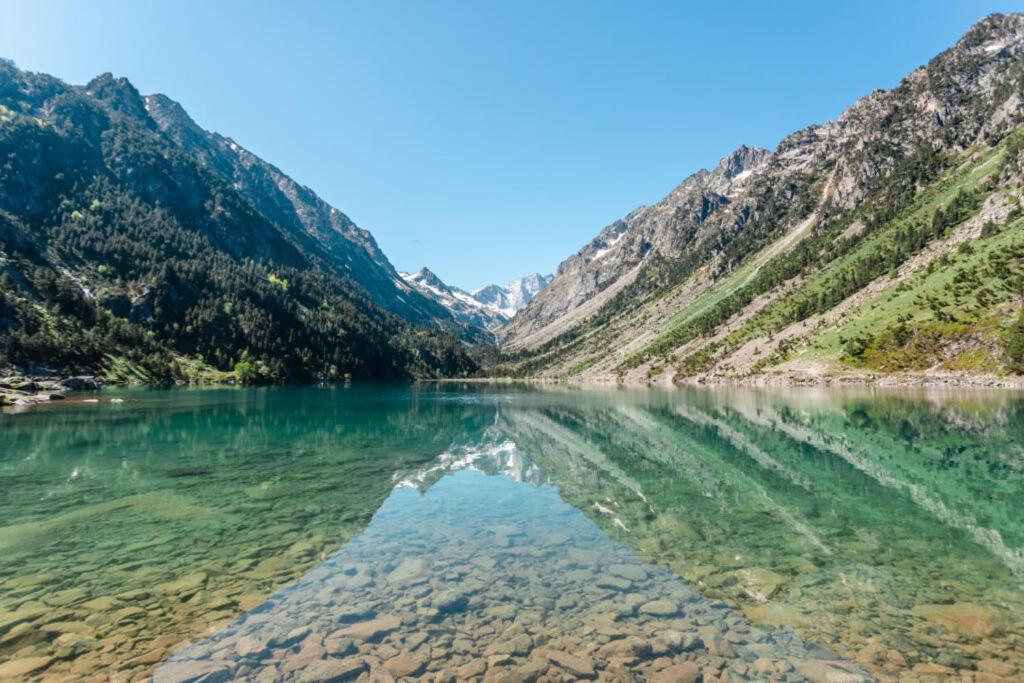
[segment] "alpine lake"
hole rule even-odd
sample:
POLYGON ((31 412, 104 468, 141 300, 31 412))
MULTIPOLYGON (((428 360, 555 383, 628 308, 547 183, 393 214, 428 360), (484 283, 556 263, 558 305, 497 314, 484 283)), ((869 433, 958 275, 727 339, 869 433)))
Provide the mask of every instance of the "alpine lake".
POLYGON ((1008 391, 787 389, 582 390, 525 385, 443 384, 245 389, 111 389, 0 416, 0 680, 311 681, 369 680, 486 681, 719 681, 1024 680, 1024 396, 1008 391))

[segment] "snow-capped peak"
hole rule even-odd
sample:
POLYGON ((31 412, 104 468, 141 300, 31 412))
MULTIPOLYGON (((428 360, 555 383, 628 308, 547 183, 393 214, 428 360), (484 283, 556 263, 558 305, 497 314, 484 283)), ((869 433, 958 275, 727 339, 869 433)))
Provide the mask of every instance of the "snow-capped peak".
POLYGON ((488 285, 471 293, 445 283, 425 266, 415 273, 400 273, 402 280, 422 293, 447 308, 458 321, 492 330, 504 325, 519 310, 527 305, 551 280, 553 276, 544 276, 536 273, 516 279, 504 286, 488 285))
POLYGON ((504 286, 492 284, 481 288, 473 292, 473 298, 510 319, 517 311, 523 308, 542 290, 549 284, 553 276, 534 273, 527 276, 516 279, 504 286))

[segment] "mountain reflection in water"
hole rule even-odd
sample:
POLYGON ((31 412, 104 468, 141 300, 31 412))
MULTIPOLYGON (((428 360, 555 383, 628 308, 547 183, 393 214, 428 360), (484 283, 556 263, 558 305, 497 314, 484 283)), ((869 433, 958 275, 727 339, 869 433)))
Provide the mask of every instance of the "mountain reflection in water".
POLYGON ((893 395, 881 392, 609 391, 540 390, 531 386, 443 386, 342 389, 277 389, 252 392, 130 392, 124 406, 69 406, 0 417, 6 527, 0 527, 0 667, 19 664, 53 675, 154 671, 158 681, 203 675, 317 680, 345 676, 553 679, 593 676, 674 680, 697 674, 743 679, 896 679, 902 673, 1017 677, 1024 659, 1024 451, 1024 403, 1007 393, 893 395))
MULTIPOLYGON (((449 466, 422 496, 413 486, 398 486, 363 532, 300 580, 212 638, 180 651, 156 673, 155 681, 178 680, 203 672, 272 680, 294 673, 327 679, 381 669, 396 678, 440 674, 450 679, 469 680, 486 673, 530 680, 560 671, 574 678, 594 676, 599 670, 669 682, 721 663, 732 678, 762 678, 773 674, 779 681, 834 675, 846 680, 864 680, 857 667, 839 662, 834 654, 799 639, 790 631, 764 634, 720 602, 705 599, 668 570, 643 563, 635 554, 607 538, 592 521, 561 499, 553 485, 518 483, 514 480, 537 481, 538 470, 507 440, 490 449, 464 450, 440 460, 449 466)), ((416 475, 402 483, 425 480, 416 475)))

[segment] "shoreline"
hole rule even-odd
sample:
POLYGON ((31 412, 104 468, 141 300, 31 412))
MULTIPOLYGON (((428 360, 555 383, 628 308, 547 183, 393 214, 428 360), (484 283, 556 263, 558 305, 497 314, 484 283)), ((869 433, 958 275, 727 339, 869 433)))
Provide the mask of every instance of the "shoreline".
POLYGON ((830 373, 800 373, 760 374, 737 378, 719 377, 704 377, 686 378, 674 384, 678 386, 694 385, 703 386, 793 387, 797 386, 820 387, 915 387, 1024 389, 1024 376, 1015 376, 977 375, 949 373, 867 373, 852 371, 841 371, 830 373))
POLYGON ((796 387, 819 388, 865 387, 870 388, 954 388, 1024 390, 1024 376, 971 375, 967 374, 886 373, 840 372, 818 374, 789 372, 777 374, 761 374, 738 377, 700 375, 667 381, 654 379, 645 381, 627 380, 614 376, 580 377, 521 377, 445 378, 418 381, 440 383, 462 382, 506 384, 522 383, 601 388, 657 388, 668 389, 690 387, 792 388, 796 387))
POLYGON ((91 375, 63 375, 55 372, 54 374, 8 374, 0 376, 0 408, 11 407, 22 407, 66 399, 69 392, 97 391, 107 384, 102 378, 91 375))
MULTIPOLYGON (((409 383, 438 384, 464 383, 487 384, 531 384, 543 386, 567 386, 588 389, 663 389, 736 387, 741 388, 814 388, 947 389, 987 389, 1024 391, 1024 376, 1006 376, 945 373, 873 373, 849 371, 836 371, 825 373, 790 372, 733 377, 717 375, 674 378, 670 381, 654 379, 644 381, 628 380, 614 376, 580 377, 514 377, 504 376, 433 378, 414 379, 409 383)), ((25 407, 69 399, 69 393, 94 392, 108 386, 119 386, 123 383, 106 381, 97 375, 16 375, 0 376, 0 408, 25 407)), ((204 382, 207 386, 239 386, 234 383, 204 382)), ((141 383, 145 386, 165 386, 161 384, 141 383)), ((311 382, 307 386, 313 386, 319 383, 311 382)))

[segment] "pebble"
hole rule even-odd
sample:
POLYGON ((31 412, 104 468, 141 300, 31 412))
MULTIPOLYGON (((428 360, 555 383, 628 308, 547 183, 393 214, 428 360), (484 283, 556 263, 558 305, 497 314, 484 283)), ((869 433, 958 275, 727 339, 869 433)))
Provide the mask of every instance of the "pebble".
POLYGON ((581 677, 593 677, 595 673, 593 662, 589 657, 575 655, 557 650, 548 650, 544 653, 548 660, 574 676, 581 677))
POLYGON ((369 621, 357 623, 342 629, 337 632, 337 636, 347 637, 360 642, 376 640, 386 634, 396 630, 401 626, 401 620, 396 617, 390 615, 386 615, 369 621))
POLYGON ((324 659, 313 662, 304 668, 298 678, 301 683, 332 683, 350 680, 356 678, 367 669, 364 660, 353 658, 348 659, 324 659))
POLYGON ((647 602, 640 606, 639 611, 643 614, 659 617, 666 617, 676 615, 679 611, 679 606, 673 602, 662 599, 647 602))
POLYGON ((386 670, 394 676, 401 678, 418 674, 425 668, 426 663, 423 659, 408 651, 404 651, 397 655, 386 660, 383 665, 386 670))
POLYGON ((49 665, 53 658, 44 656, 28 656, 30 657, 16 658, 12 659, 0 664, 0 680, 15 680, 29 676, 29 675, 42 669, 49 665))

